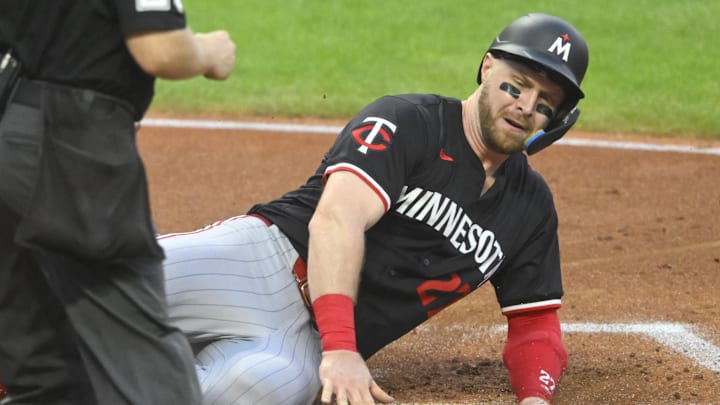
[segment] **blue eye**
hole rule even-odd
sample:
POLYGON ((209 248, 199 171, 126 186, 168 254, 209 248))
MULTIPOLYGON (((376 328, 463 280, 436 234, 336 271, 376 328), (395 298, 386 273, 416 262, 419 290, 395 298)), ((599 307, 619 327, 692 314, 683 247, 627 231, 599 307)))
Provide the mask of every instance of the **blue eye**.
POLYGON ((507 82, 504 82, 500 84, 499 89, 507 93, 514 98, 517 99, 520 97, 521 92, 518 88, 507 82))

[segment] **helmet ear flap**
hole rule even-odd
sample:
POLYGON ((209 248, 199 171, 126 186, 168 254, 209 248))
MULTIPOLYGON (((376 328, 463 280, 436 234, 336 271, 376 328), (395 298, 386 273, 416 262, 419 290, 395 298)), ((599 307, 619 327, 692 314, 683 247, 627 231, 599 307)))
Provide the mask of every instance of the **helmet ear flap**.
POLYGON ((561 117, 557 123, 552 123, 548 126, 549 130, 546 132, 545 130, 541 130, 526 139, 524 143, 526 152, 530 155, 536 153, 550 145, 561 138, 575 123, 579 117, 580 111, 577 107, 573 107, 568 113, 561 117))

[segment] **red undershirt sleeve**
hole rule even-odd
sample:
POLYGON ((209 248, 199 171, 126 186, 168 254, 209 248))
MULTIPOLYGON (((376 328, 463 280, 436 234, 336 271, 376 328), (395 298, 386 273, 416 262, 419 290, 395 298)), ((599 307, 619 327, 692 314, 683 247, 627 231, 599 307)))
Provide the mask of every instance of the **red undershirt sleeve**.
POLYGON ((503 351, 503 359, 509 373, 510 384, 519 401, 527 397, 536 396, 550 400, 555 390, 557 383, 567 366, 568 356, 562 340, 559 320, 557 314, 557 308, 544 310, 508 315, 508 332, 507 341, 503 351))

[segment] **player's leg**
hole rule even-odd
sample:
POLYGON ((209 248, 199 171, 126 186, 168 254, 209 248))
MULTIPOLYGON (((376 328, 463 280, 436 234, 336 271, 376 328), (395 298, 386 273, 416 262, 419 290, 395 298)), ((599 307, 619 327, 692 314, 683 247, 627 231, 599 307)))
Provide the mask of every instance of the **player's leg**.
POLYGON ((205 403, 229 403, 239 399, 239 403, 309 403, 304 399, 314 397, 319 387, 317 373, 320 357, 320 341, 310 322, 309 313, 302 300, 291 270, 299 256, 286 238, 275 226, 269 227, 257 218, 244 216, 229 219, 190 233, 165 235, 159 239, 166 254, 165 266, 166 288, 171 319, 194 341, 208 344, 201 352, 198 358, 202 368, 199 372, 205 403))
POLYGON ((320 389, 318 370, 321 358, 320 342, 316 332, 308 323, 304 314, 299 314, 298 318, 279 328, 276 332, 264 337, 252 339, 225 339, 213 342, 202 350, 198 355, 199 364, 202 368, 199 374, 204 398, 204 404, 224 404, 235 403, 263 405, 303 405, 310 404, 320 389))
POLYGON ((213 340, 222 337, 260 337, 274 332, 281 325, 294 318, 299 311, 307 311, 302 302, 291 269, 298 256, 286 237, 280 233, 275 226, 269 227, 261 220, 255 217, 243 216, 221 221, 198 231, 160 236, 159 241, 166 255, 164 263, 168 309, 171 321, 190 337, 192 342, 213 340))

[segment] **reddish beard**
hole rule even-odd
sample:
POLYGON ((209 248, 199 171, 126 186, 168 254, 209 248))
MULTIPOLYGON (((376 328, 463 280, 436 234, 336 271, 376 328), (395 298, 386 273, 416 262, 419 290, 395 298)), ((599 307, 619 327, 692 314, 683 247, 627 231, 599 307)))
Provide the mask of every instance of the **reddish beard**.
MULTIPOLYGON (((478 102, 478 114, 480 122, 481 138, 486 147, 494 152, 504 154, 511 154, 524 150, 524 145, 522 141, 518 142, 509 136, 503 136, 502 131, 495 126, 495 121, 490 109, 488 94, 487 95, 488 87, 484 86, 480 91, 478 102)), ((516 122, 521 122, 518 118, 516 122)))

